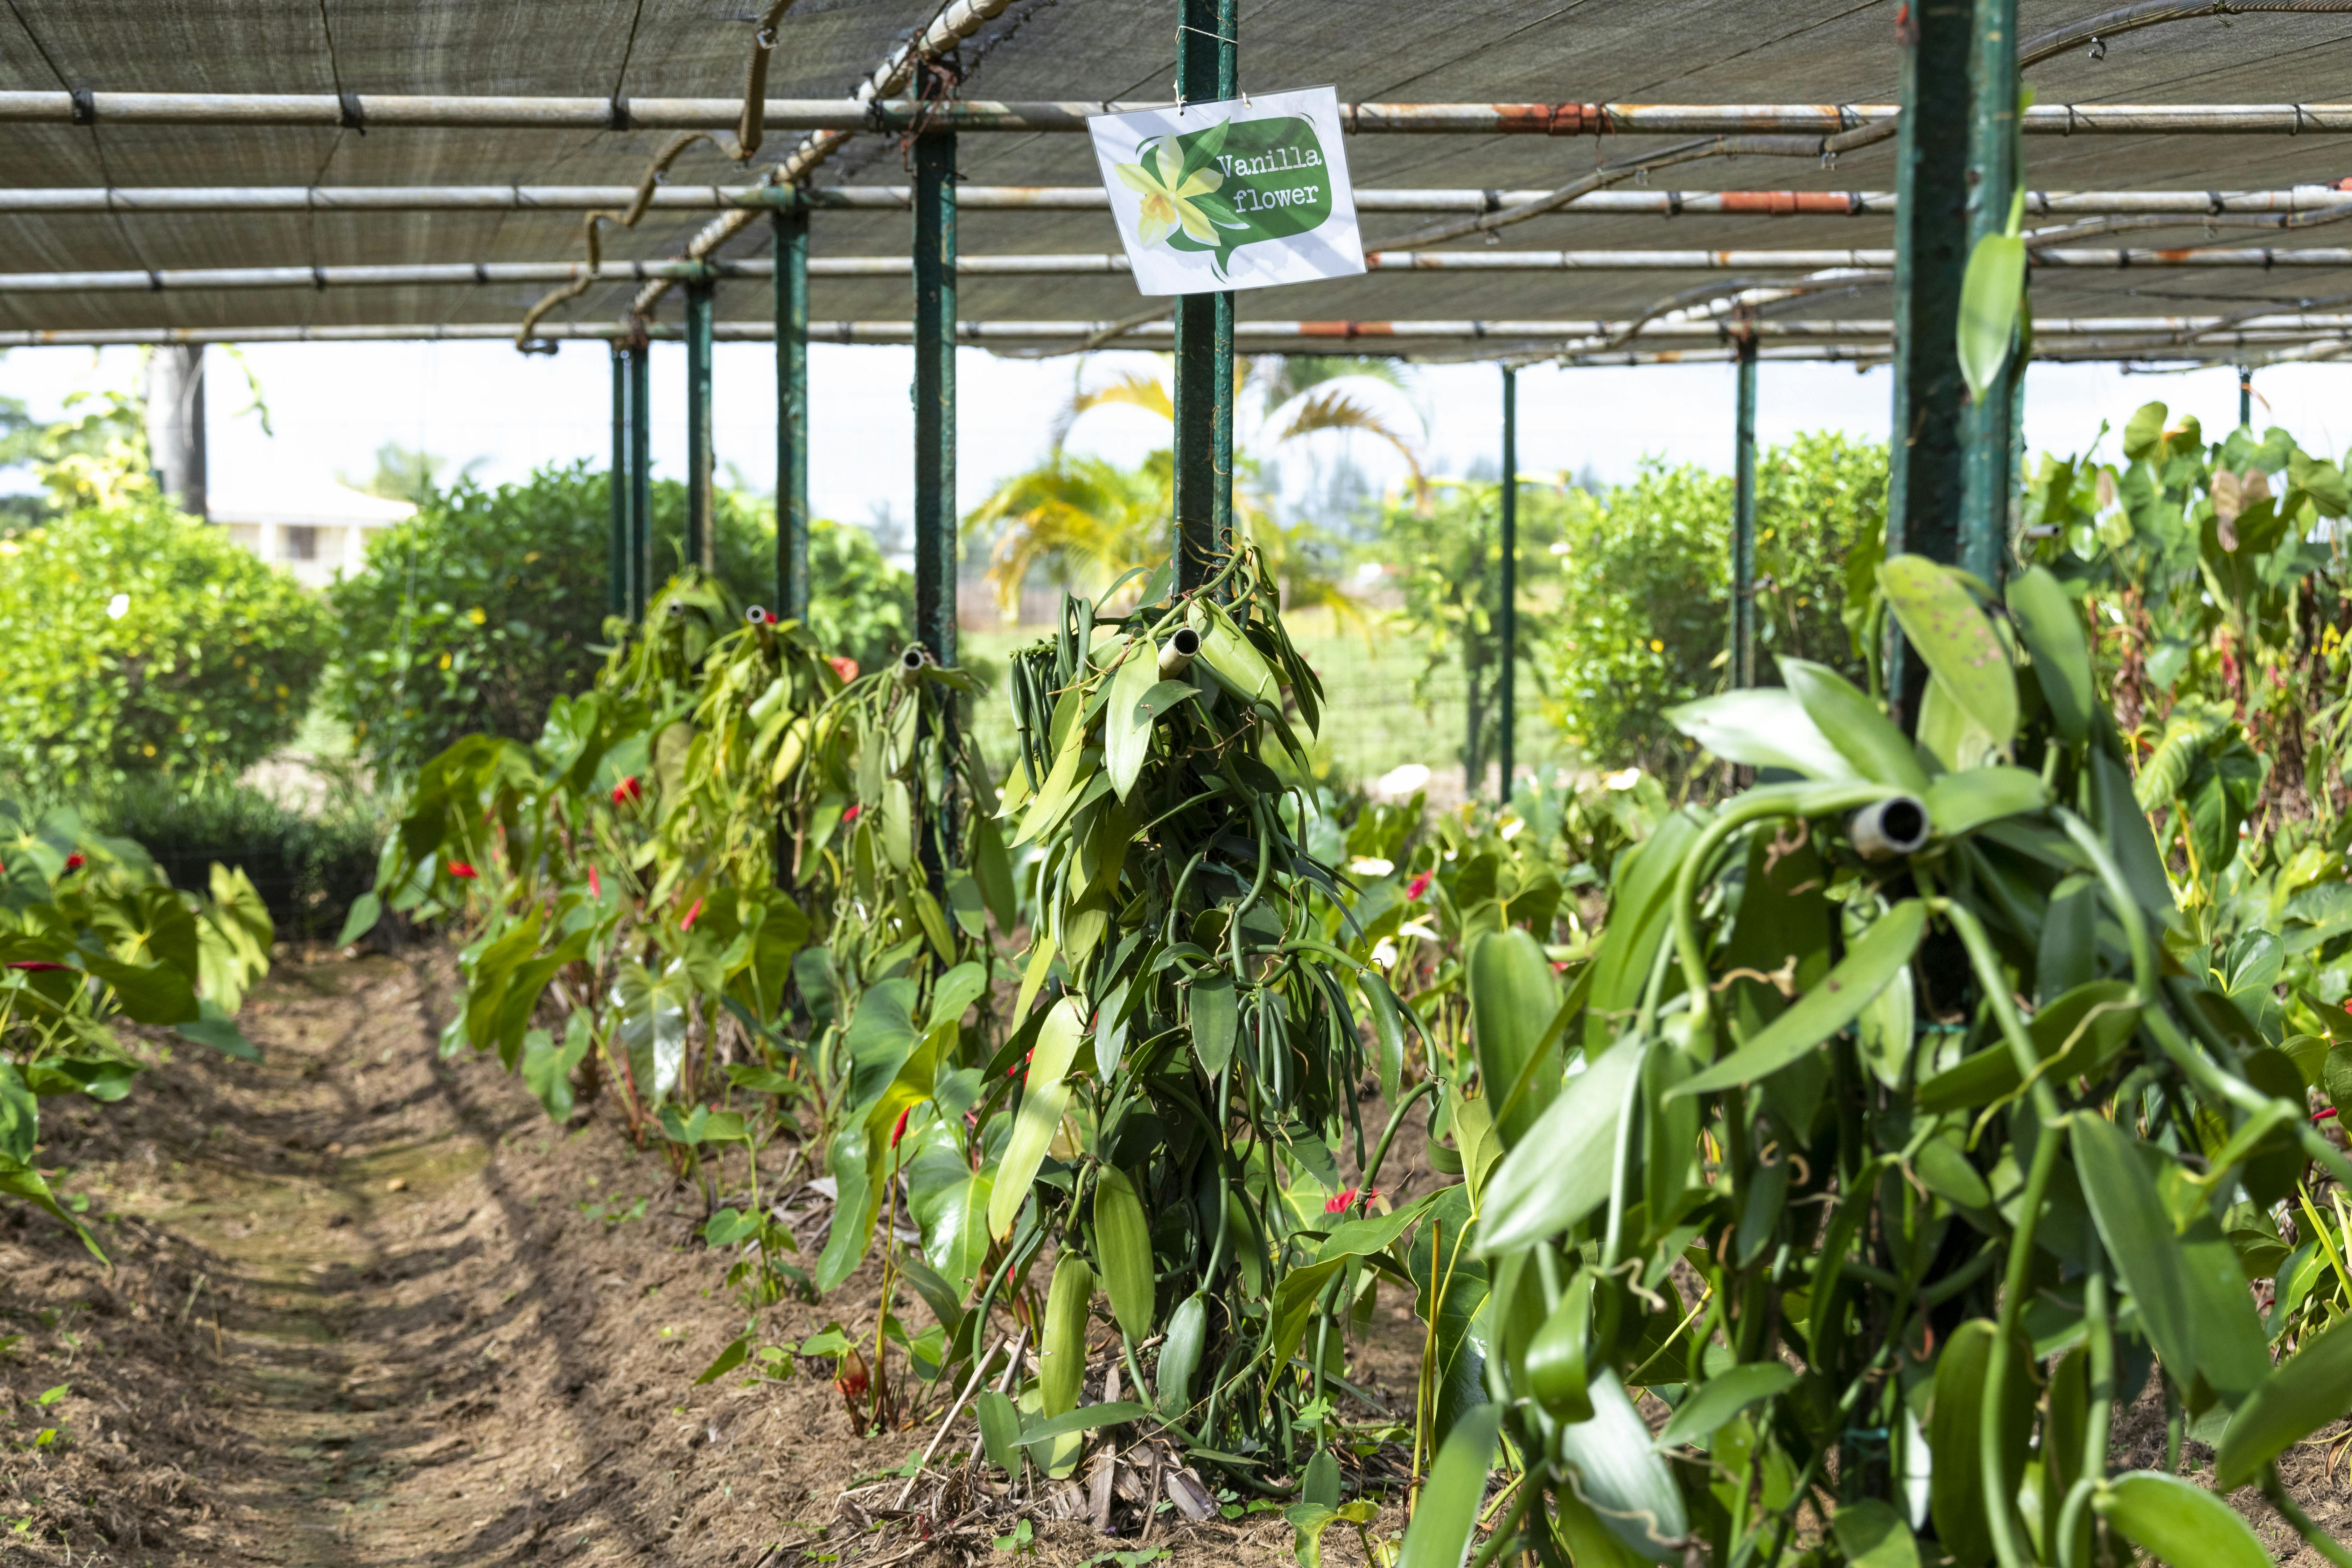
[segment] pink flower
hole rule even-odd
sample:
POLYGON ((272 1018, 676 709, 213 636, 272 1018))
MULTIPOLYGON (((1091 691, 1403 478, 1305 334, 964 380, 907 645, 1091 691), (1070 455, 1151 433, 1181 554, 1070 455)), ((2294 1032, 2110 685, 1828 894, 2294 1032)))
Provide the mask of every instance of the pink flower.
POLYGON ((1425 895, 1433 880, 1433 873, 1423 872, 1415 877, 1407 886, 1406 894, 1408 901, 1418 901, 1425 895))
POLYGON ((845 686, 855 680, 859 674, 859 668, 856 660, 845 657, 833 657, 826 661, 845 686))
POLYGON ((475 867, 467 862, 453 860, 447 863, 447 870, 449 875, 457 879, 469 880, 477 879, 478 874, 475 867))
POLYGON ((8 963, 7 967, 15 970, 35 972, 55 972, 67 971, 71 967, 63 963, 47 961, 13 961, 8 963))
MULTIPOLYGON (((857 819, 862 810, 861 805, 853 803, 845 811, 841 819, 845 825, 854 822, 857 819)), ((2347 1009, 2352 1011, 2352 1006, 2347 1009)))
POLYGON ((703 908, 704 899, 698 896, 680 923, 680 931, 690 931, 703 908))
POLYGON ((592 865, 588 869, 588 880, 593 898, 601 900, 601 885, 597 868, 592 865))
POLYGON ((889 1142, 889 1146, 895 1151, 904 1136, 914 1106, 910 1104, 904 1108, 897 1120, 889 1142))
POLYGON ((79 851, 69 853, 64 864, 64 869, 68 872, 79 869, 86 864, 86 858, 79 851))
POLYGON ((615 785, 612 793, 612 800, 615 806, 634 805, 642 801, 644 792, 638 775, 629 775, 615 785))

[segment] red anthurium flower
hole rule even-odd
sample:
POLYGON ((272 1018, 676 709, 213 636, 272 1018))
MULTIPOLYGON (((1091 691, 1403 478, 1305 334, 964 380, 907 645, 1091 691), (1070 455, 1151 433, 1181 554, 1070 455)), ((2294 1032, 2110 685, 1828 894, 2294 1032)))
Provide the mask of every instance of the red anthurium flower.
POLYGON ((898 1145, 906 1131, 914 1106, 910 1104, 902 1110, 895 1124, 890 1140, 890 1147, 895 1150, 898 1145))
POLYGON ((467 880, 475 879, 478 874, 475 867, 467 862, 452 860, 447 865, 448 873, 454 878, 467 880))
POLYGON ((1423 872, 1413 879, 1407 886, 1406 896, 1409 901, 1417 901, 1423 898, 1427 891, 1433 879, 1432 873, 1423 872))
POLYGON ((854 802, 845 811, 841 820, 845 825, 856 821, 862 810, 862 805, 854 802))
POLYGON ((613 803, 617 806, 634 805, 641 801, 644 794, 640 780, 637 775, 629 775, 615 785, 612 793, 613 803))
POLYGON ((46 961, 15 961, 8 963, 7 967, 15 970, 35 972, 58 972, 69 970, 71 966, 59 963, 46 961))
POLYGON ((1034 1057, 1034 1048, 1025 1054, 1020 1062, 1016 1063, 1008 1070, 1007 1078, 1014 1078, 1020 1076, 1024 1068, 1034 1057))
POLYGON ((1326 1203, 1326 1214, 1342 1215, 1354 1205, 1359 1194, 1359 1189, 1351 1186, 1330 1197, 1326 1203))
POLYGON ((845 657, 833 657, 826 661, 845 685, 856 679, 859 672, 859 667, 856 660, 845 657))
POLYGON ((86 864, 86 858, 79 851, 68 854, 64 865, 64 869, 68 872, 79 869, 86 864))
POLYGON ((588 869, 588 879, 593 898, 601 900, 601 884, 597 868, 592 865, 588 869))
MULTIPOLYGON (((2336 1118, 2338 1114, 2336 1108, 2331 1106, 2324 1109, 2313 1114, 2311 1120, 2315 1121, 2324 1121, 2336 1118)), ((28 967, 23 964, 16 967, 28 967)))
POLYGON ((698 896, 680 923, 680 931, 690 931, 703 908, 704 899, 698 896))

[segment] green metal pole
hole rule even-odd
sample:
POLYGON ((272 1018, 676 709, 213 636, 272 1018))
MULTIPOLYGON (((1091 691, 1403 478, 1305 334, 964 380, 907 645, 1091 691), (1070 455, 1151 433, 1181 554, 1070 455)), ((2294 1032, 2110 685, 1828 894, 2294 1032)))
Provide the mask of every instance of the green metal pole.
MULTIPOLYGON (((1967 155, 1970 102, 1968 83, 1973 7, 1969 0, 1917 0, 1909 7, 1910 26, 1902 30, 1901 115, 1897 146, 1892 419, 1885 547, 1887 553, 1909 552, 1956 563, 1962 487, 1959 428, 1965 385, 1958 367, 1956 340, 1958 301, 1967 253, 1967 155)), ((1895 637, 1889 647, 1888 686, 1896 715, 1907 729, 1915 723, 1927 671, 1895 637)))
POLYGON ((2252 377, 2254 368, 2251 365, 2239 365, 2237 369, 2239 392, 2238 426, 2250 429, 2252 412, 2252 377))
POLYGON ((626 346, 616 341, 611 348, 611 455, 608 475, 610 514, 610 537, 608 546, 608 616, 624 616, 629 613, 632 591, 628 563, 629 522, 628 470, 628 355, 626 346))
MULTIPOLYGON (((1181 590, 1197 586, 1208 578, 1233 544, 1234 300, 1231 291, 1179 297, 1173 317, 1174 349, 1176 582, 1181 590)), ((1176 87, 1180 103, 1237 97, 1237 0, 1178 0, 1180 16, 1176 87)))
POLYGON ((1757 685, 1755 586, 1757 534, 1756 508, 1756 463, 1757 344, 1752 333, 1739 338, 1737 368, 1735 434, 1735 485, 1731 550, 1730 617, 1728 658, 1730 683, 1734 688, 1749 688, 1757 685))
POLYGON ((630 450, 628 470, 630 524, 629 550, 632 620, 643 623, 656 578, 652 552, 650 358, 648 343, 640 336, 629 347, 630 450))
POLYGON ((712 374, 714 285, 708 279, 689 282, 687 289, 688 422, 688 503, 685 554, 688 563, 700 567, 708 574, 716 574, 715 546, 712 509, 715 460, 712 429, 712 374))
MULTIPOLYGON (((957 656, 956 374, 957 272, 956 138, 951 134, 927 134, 916 139, 914 160, 914 330, 915 496, 914 537, 917 633, 922 644, 941 666, 953 666, 957 656)), ((944 896, 946 868, 952 863, 958 837, 950 790, 943 790, 938 812, 922 833, 921 857, 934 896, 944 896)), ((956 711, 952 700, 939 703, 940 758, 945 763, 958 753, 956 711)), ((940 769, 943 780, 952 774, 951 763, 940 769)))
POLYGON ((808 321, 808 216, 796 189, 786 205, 772 216, 775 247, 774 304, 778 387, 777 521, 776 560, 778 613, 788 618, 805 622, 809 612, 808 395, 807 326, 808 321))
MULTIPOLYGON (((1968 150, 1967 241, 1971 251, 1980 239, 2005 232, 2017 184, 2018 139, 2017 0, 1974 0, 1970 80, 1971 107, 1968 150)), ((1965 404, 1961 423, 1963 488, 1957 561, 1964 568, 1989 584, 1999 583, 2005 560, 2014 489, 2011 463, 2012 386, 2021 373, 2013 332, 2011 355, 1983 395, 1965 404)))
POLYGON ((954 183, 957 142, 951 133, 918 137, 915 154, 914 306, 915 503, 914 527, 918 634, 924 645, 943 666, 956 662, 956 395, 955 365, 957 219, 954 183))
POLYGON ((1517 497, 1516 420, 1516 368, 1506 364, 1502 369, 1501 482, 1499 491, 1499 535, 1498 651, 1499 801, 1507 805, 1511 797, 1516 717, 1517 497))

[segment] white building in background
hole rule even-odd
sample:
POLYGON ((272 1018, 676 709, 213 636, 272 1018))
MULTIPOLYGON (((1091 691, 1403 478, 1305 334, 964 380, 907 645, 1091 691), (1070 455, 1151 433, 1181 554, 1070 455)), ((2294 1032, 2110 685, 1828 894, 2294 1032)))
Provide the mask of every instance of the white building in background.
POLYGON ((367 534, 407 519, 418 510, 414 504, 368 494, 331 480, 290 477, 280 472, 268 476, 220 477, 209 487, 209 520, 226 529, 233 542, 286 570, 305 585, 324 587, 339 570, 349 577, 362 570, 367 534))

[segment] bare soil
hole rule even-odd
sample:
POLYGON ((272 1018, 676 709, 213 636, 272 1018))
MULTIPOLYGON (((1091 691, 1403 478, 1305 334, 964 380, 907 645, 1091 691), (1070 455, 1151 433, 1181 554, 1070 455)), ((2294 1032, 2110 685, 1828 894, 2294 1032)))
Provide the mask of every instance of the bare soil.
MULTIPOLYGON (((1291 1562, 1291 1529, 1272 1510, 1188 1526, 1162 1512, 1149 1540, 1098 1535, 1085 1520, 1042 1521, 1024 1557, 993 1550, 986 1527, 925 1539, 934 1518, 870 1522, 898 1494, 897 1471, 930 1441, 939 1415, 864 1437, 818 1361, 782 1382, 692 1381, 739 1332, 789 1345, 833 1321, 870 1334, 881 1281, 871 1266, 823 1301, 747 1310, 697 1235, 708 1201, 596 1108, 559 1128, 495 1061, 439 1059, 435 1042, 457 998, 446 953, 419 949, 405 956, 286 963, 248 1003, 243 1023, 266 1059, 238 1063, 181 1041, 120 1106, 46 1100, 41 1163, 90 1223, 114 1266, 102 1269, 61 1226, 21 1204, 0 1201, 0 1564, 282 1564, 293 1568, 453 1568, 540 1563, 960 1568, 975 1562, 1076 1568, 1116 1552, 1164 1550, 1169 1566, 1291 1562)), ((1375 1331, 1350 1370, 1359 1384, 1408 1413, 1421 1340, 1406 1303, 1384 1294, 1375 1331)), ((2352 1527, 2352 1482, 2339 1426, 2282 1458, 2300 1504, 2331 1529, 2352 1527)), ((2115 1468, 2163 1468, 2165 1412, 2152 1390, 2118 1415, 2115 1468)), ((1430 1183, 1419 1117, 1409 1117, 1381 1184, 1402 1201, 1430 1183)), ((2319 1564, 2251 1489, 2232 1498, 2283 1564, 2319 1564)), ((1326 1537, 1327 1562, 1361 1563, 1352 1530, 1326 1537)), ((2182 1473, 2210 1485, 2211 1450, 2189 1441, 2182 1473)), ((949 1469, 973 1442, 966 1417, 940 1451, 949 1469)), ((1392 1507, 1374 1527, 1384 1537, 1402 1526, 1392 1507)))
MULTIPOLYGON (((439 1060, 435 1041, 456 1000, 446 954, 418 950, 406 956, 282 964, 241 1020, 266 1059, 244 1064, 184 1042, 118 1106, 46 1100, 41 1163, 89 1218, 114 1267, 104 1270, 57 1223, 17 1202, 0 1210, 0 1564, 284 1564, 293 1568, 452 1568, 533 1563, 732 1564, 761 1568, 826 1560, 932 1568, 1016 1561, 970 1532, 925 1543, 926 1519, 879 1530, 837 1500, 928 1446, 939 1419, 865 1438, 817 1360, 783 1382, 692 1381, 755 1316, 723 1282, 727 1262, 695 1238, 707 1201, 599 1110, 558 1128, 495 1060, 439 1060)), ((1171 1565, 1289 1561, 1292 1531, 1276 1512, 1186 1525, 1162 1512, 1151 1541, 1171 1565)), ((833 1321, 871 1332, 880 1281, 869 1268, 817 1305, 789 1301, 756 1313, 761 1342, 793 1343, 833 1321)), ((1098 1535, 1082 1520, 1038 1524, 1029 1562, 1049 1568, 1143 1544, 1098 1535)), ((1353 1563, 1361 1553, 1335 1531, 1330 1555, 1353 1563)), ((968 1417, 941 1457, 971 1447, 968 1417)))

